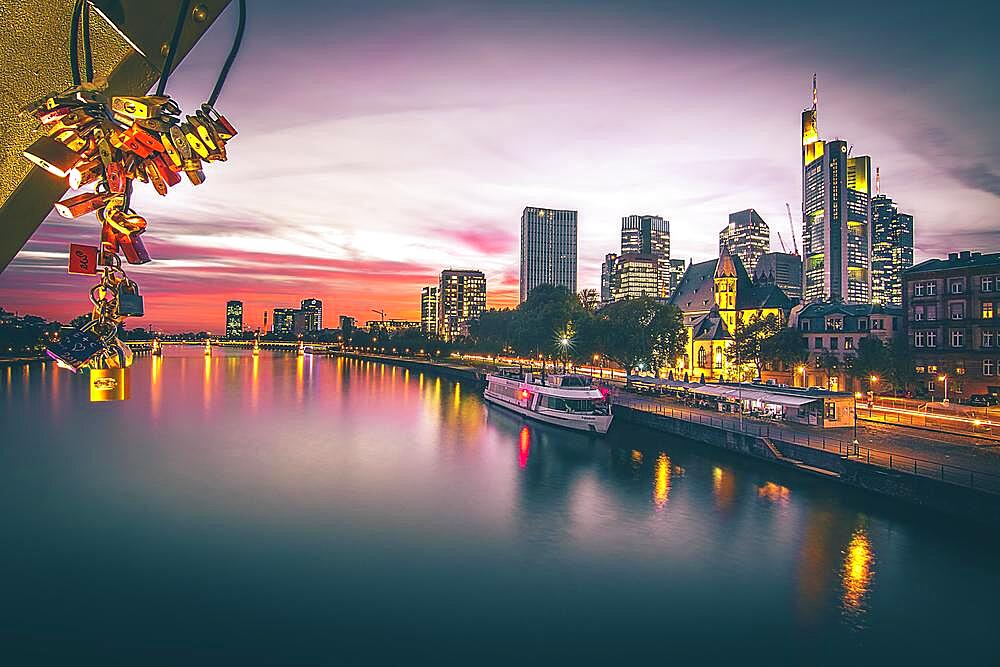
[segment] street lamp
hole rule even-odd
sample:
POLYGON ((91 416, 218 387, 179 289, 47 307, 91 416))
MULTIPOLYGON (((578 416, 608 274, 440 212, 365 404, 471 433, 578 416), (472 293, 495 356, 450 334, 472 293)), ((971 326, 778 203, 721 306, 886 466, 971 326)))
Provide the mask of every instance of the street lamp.
POLYGON ((595 364, 598 364, 599 368, 599 375, 600 379, 603 379, 603 366, 600 362, 601 356, 595 353, 593 356, 593 360, 595 364))
POLYGON ((802 387, 805 388, 806 386, 806 367, 803 363, 803 365, 799 365, 796 369, 797 372, 801 373, 802 377, 802 387))
POLYGON ((857 399, 862 396, 861 392, 854 392, 854 424, 853 428, 854 434, 853 444, 855 457, 859 455, 859 445, 857 427, 857 399))
POLYGON ((949 403, 948 394, 948 378, 947 374, 943 374, 938 376, 938 381, 943 381, 944 385, 944 392, 943 403, 949 403))
POLYGON ((871 375, 869 378, 870 385, 869 386, 869 398, 868 402, 869 406, 869 410, 871 410, 874 400, 874 394, 875 388, 879 381, 879 377, 876 375, 871 375))

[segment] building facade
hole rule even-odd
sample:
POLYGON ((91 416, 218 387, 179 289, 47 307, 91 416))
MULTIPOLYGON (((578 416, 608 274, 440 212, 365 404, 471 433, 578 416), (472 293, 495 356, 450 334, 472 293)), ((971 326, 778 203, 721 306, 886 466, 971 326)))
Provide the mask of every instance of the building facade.
POLYGON ((720 256, 724 247, 731 255, 739 257, 747 271, 752 275, 754 274, 759 258, 770 250, 770 234, 768 225, 755 210, 751 208, 729 214, 728 224, 719 232, 719 242, 720 256))
POLYGON ((243 333, 243 302, 236 300, 229 300, 226 305, 226 338, 240 338, 243 333))
POLYGON ((366 322, 365 327, 370 332, 380 331, 389 334, 406 331, 413 331, 421 329, 421 322, 417 321, 397 320, 371 320, 366 322))
POLYGON ((916 265, 903 273, 903 306, 907 321, 908 342, 914 358, 917 394, 936 400, 944 399, 946 380, 948 387, 948 400, 967 400, 972 394, 1000 394, 1000 269, 1000 253, 983 254, 978 252, 962 251, 949 254, 948 259, 931 259, 916 265))
POLYGON ((674 293, 679 285, 687 268, 687 262, 682 259, 670 259, 670 266, 671 273, 670 278, 670 296, 674 293))
POLYGON ((866 156, 852 156, 848 143, 842 140, 826 141, 820 139, 818 127, 816 83, 813 79, 813 107, 802 111, 802 190, 804 297, 807 301, 833 299, 856 303, 871 302, 870 247, 871 193, 870 188, 870 158, 866 156))
POLYGON ((873 303, 901 307, 903 300, 903 273, 913 265, 913 216, 900 212, 892 199, 884 195, 879 194, 872 199, 871 273, 872 289, 871 298, 873 303))
POLYGON ((484 274, 477 270, 455 270, 450 269, 442 271, 438 289, 438 334, 447 341, 468 336, 470 323, 479 317, 486 308, 486 279, 484 274))
POLYGON ((438 303, 438 286, 426 286, 421 289, 421 331, 424 335, 431 336, 436 336, 438 333, 438 321, 437 317, 438 303))
POLYGON ((304 332, 315 332, 320 331, 323 327, 323 305, 321 300, 313 298, 302 300, 300 309, 303 314, 303 324, 304 332))
POLYGON ((600 299, 602 305, 612 302, 615 289, 615 263, 618 257, 617 253, 608 253, 602 265, 601 274, 600 299))
POLYGON ((274 308, 272 314, 272 334, 279 336, 292 336, 295 332, 295 315, 298 310, 291 308, 274 308))
POLYGON ((689 265, 670 302, 681 310, 688 340, 686 352, 665 370, 676 378, 711 381, 734 380, 752 370, 746 365, 741 369, 727 358, 726 351, 733 342, 733 334, 739 321, 745 325, 754 319, 774 315, 784 324, 794 304, 777 286, 755 284, 737 256, 731 256, 725 248, 718 259, 689 265))
POLYGON ((620 255, 615 259, 612 271, 612 281, 611 296, 613 301, 628 298, 637 298, 645 296, 657 298, 662 294, 662 265, 658 255, 627 252, 620 255))
POLYGON ((649 215, 630 215, 622 217, 621 232, 621 254, 640 255, 653 258, 657 264, 656 287, 652 297, 669 298, 671 283, 670 246, 670 222, 659 216, 649 215))
POLYGON ((802 260, 799 255, 790 253, 769 252, 760 256, 753 272, 754 280, 759 283, 777 285, 790 298, 797 301, 802 299, 802 260))
POLYGON ((847 372, 850 359, 856 354, 862 338, 875 337, 888 346, 894 337, 901 335, 905 324, 902 309, 870 304, 848 304, 827 301, 802 304, 793 309, 789 319, 789 326, 801 332, 809 358, 792 376, 793 386, 806 387, 816 386, 835 391, 867 390, 869 384, 862 380, 855 380, 853 386, 847 372), (824 365, 823 360, 830 357, 837 358, 838 364, 834 368, 824 365))
POLYGON ((524 302, 531 290, 540 285, 547 284, 565 287, 573 293, 577 292, 577 212, 570 210, 557 210, 533 207, 526 207, 522 213, 521 224, 520 268, 520 302, 524 302))

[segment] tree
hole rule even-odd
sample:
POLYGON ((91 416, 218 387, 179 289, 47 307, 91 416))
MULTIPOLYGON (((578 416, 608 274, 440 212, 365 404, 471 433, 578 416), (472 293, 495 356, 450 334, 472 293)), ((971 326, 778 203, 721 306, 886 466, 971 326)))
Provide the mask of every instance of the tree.
POLYGON ((888 349, 889 361, 885 375, 887 380, 892 386, 894 393, 898 390, 905 391, 908 384, 912 382, 915 376, 914 360, 906 336, 897 336, 892 339, 888 349))
POLYGON ((600 352, 607 358, 621 366, 626 371, 626 387, 631 388, 631 375, 642 361, 650 359, 653 345, 651 333, 651 326, 656 314, 656 302, 649 297, 619 299, 601 309, 596 315, 598 332, 598 344, 600 352))
POLYGON ((826 378, 826 386, 829 390, 832 375, 841 367, 842 361, 837 355, 829 351, 824 351, 817 359, 817 368, 821 369, 825 372, 826 378))
POLYGON ((860 339, 856 353, 848 368, 848 374, 854 378, 868 378, 875 375, 880 378, 887 377, 890 373, 890 362, 889 350, 881 340, 873 336, 868 336, 860 339))
POLYGON ((654 301, 654 313, 648 330, 650 341, 649 361, 657 378, 661 368, 666 365, 673 365, 674 360, 684 353, 687 342, 687 332, 683 323, 683 316, 679 308, 673 305, 654 301))
POLYGON ((534 355, 539 353, 547 355, 561 354, 560 338, 569 330, 575 329, 574 323, 588 316, 576 295, 564 287, 545 284, 532 289, 524 303, 517 308, 511 330, 515 348, 521 353, 534 355))
POLYGON ((517 313, 512 309, 493 309, 483 312, 478 319, 473 321, 470 325, 470 333, 475 340, 479 349, 495 356, 501 353, 513 344, 513 330, 517 313))
POLYGON ((761 355, 764 361, 787 368, 794 368, 807 362, 809 355, 805 340, 798 330, 790 328, 783 328, 761 341, 761 355))
POLYGON ((748 364, 753 364, 756 371, 756 377, 760 377, 763 369, 764 355, 763 356, 764 341, 778 334, 783 328, 779 318, 772 314, 762 317, 753 316, 749 322, 745 324, 741 318, 737 319, 735 330, 733 334, 733 344, 726 349, 726 355, 729 362, 736 365, 739 379, 743 380, 743 369, 748 364))
POLYGON ((600 301, 600 296, 596 289, 582 289, 578 294, 578 298, 583 309, 591 313, 596 311, 600 301))

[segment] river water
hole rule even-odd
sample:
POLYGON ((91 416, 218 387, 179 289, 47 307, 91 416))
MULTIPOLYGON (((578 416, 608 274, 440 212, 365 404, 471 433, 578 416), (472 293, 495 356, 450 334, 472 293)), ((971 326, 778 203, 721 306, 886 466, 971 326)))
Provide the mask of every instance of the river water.
POLYGON ((529 422, 483 402, 474 385, 376 363, 268 352, 220 351, 206 359, 198 348, 167 348, 163 358, 139 358, 132 370, 132 400, 123 403, 89 404, 86 380, 42 364, 0 368, 0 516, 2 591, 0 642, 5 664, 437 664, 510 663, 847 664, 926 662, 997 664, 998 543, 986 530, 620 422, 602 439, 529 422))

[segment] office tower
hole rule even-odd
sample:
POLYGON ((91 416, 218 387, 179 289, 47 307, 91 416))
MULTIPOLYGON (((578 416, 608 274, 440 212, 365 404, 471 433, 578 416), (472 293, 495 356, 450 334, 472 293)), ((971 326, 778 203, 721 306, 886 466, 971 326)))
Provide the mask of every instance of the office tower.
POLYGON ((763 285, 776 285, 791 299, 797 301, 802 298, 802 261, 800 256, 792 253, 770 252, 760 256, 753 273, 754 281, 763 285))
POLYGON ((614 264, 612 295, 613 300, 643 297, 641 296, 659 297, 662 285, 662 275, 660 261, 661 255, 626 252, 617 257, 614 264))
POLYGON ((684 259, 670 259, 670 266, 671 273, 670 278, 670 295, 672 296, 678 287, 686 270, 687 265, 684 259))
POLYGON ((631 215, 622 217, 621 236, 621 254, 632 253, 655 257, 658 267, 656 292, 650 296, 665 298, 669 296, 671 283, 670 250, 670 236, 669 221, 659 216, 645 215, 631 215))
POLYGON ((226 308, 226 338, 238 338, 242 336, 243 332, 243 302, 236 300, 227 301, 226 308))
POLYGON ((913 215, 901 213, 891 198, 885 195, 879 194, 872 199, 872 230, 871 247, 872 303, 898 307, 902 305, 903 298, 902 289, 902 273, 913 265, 913 215))
POLYGON ((486 279, 484 274, 477 270, 456 270, 448 269, 441 272, 438 293, 438 334, 446 341, 468 336, 470 323, 479 317, 486 307, 486 279))
POLYGON ((289 336, 293 334, 295 330, 295 313, 300 311, 290 308, 274 308, 272 315, 272 331, 275 335, 282 336, 289 336))
POLYGON ((835 298, 848 302, 865 303, 870 302, 870 223, 871 217, 870 158, 866 156, 852 156, 848 143, 842 140, 824 141, 820 139, 818 127, 816 81, 813 77, 813 105, 802 112, 802 197, 803 231, 804 295, 807 300, 835 298))
POLYGON ((770 250, 770 235, 768 225, 754 209, 750 208, 730 214, 728 224, 719 233, 720 256, 724 247, 732 255, 738 256, 749 273, 753 273, 759 257, 770 250))
POLYGON ((602 264, 601 277, 600 297, 602 305, 612 302, 615 289, 615 263, 618 257, 617 253, 610 253, 606 255, 605 260, 602 264))
POLYGON ((437 320, 438 298, 438 286, 427 286, 422 288, 421 293, 421 330, 424 335, 431 336, 437 335, 438 331, 437 320))
POLYGON ((321 300, 313 298, 314 299, 305 299, 301 301, 301 311, 303 312, 304 324, 304 332, 315 332, 322 329, 322 312, 323 306, 321 300))
POLYGON ((574 294, 577 289, 577 211, 526 207, 523 212, 521 222, 520 295, 520 301, 525 302, 531 290, 540 285, 547 284, 565 287, 574 294))

